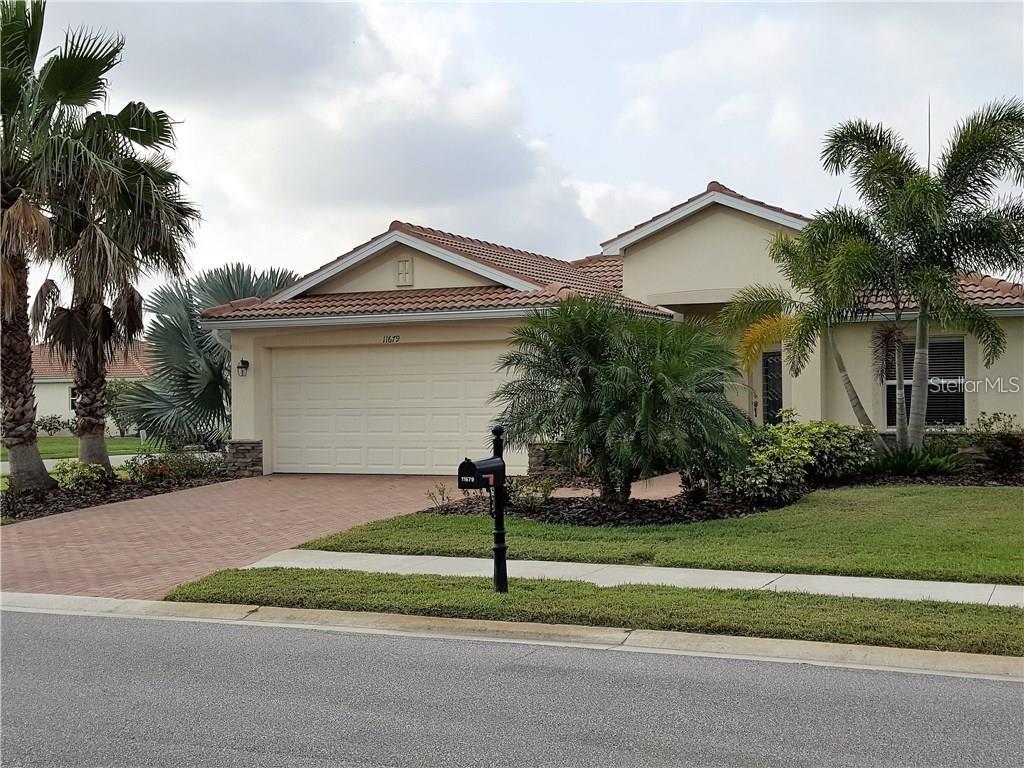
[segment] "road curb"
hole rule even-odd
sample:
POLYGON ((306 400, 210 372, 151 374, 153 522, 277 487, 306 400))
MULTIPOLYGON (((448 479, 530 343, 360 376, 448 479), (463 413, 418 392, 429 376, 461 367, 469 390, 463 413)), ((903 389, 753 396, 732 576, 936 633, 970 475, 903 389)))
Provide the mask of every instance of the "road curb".
POLYGON ((268 626, 364 633, 587 648, 610 651, 687 655, 828 666, 896 672, 969 677, 1024 682, 1024 657, 1015 657, 792 640, 603 627, 480 620, 395 614, 221 604, 172 602, 5 592, 0 593, 0 609, 12 611, 226 623, 247 626, 268 626))

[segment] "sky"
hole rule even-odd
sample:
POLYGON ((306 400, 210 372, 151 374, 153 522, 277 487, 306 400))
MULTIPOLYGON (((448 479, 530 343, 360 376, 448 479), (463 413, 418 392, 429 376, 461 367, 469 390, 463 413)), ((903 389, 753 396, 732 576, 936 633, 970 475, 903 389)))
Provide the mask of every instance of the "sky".
MULTIPOLYGON (((387 229, 395 218, 568 259, 598 253, 599 242, 701 191, 713 178, 750 197, 808 214, 842 199, 856 201, 846 179, 825 174, 818 159, 824 132, 842 120, 859 116, 898 129, 923 159, 927 153, 929 100, 933 158, 959 119, 993 99, 1022 94, 1024 80, 1024 4, 766 4, 599 4, 85 3, 49 2, 43 49, 59 46, 65 29, 85 26, 125 35, 124 61, 111 72, 108 112, 138 99, 178 120, 175 163, 203 217, 190 258, 193 272, 233 261, 310 271, 387 229)), ((152 275, 141 284, 144 292, 164 280, 152 275)))

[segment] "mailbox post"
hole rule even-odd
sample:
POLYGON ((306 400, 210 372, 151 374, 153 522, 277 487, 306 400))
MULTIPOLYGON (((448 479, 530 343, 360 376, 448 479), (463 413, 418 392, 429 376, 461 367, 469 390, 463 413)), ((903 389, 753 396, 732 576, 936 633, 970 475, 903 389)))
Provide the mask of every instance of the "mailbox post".
POLYGON ((475 460, 465 459, 458 468, 458 488, 463 489, 486 489, 492 499, 494 523, 493 539, 494 579, 495 592, 508 593, 508 586, 506 557, 507 547, 505 538, 504 515, 507 498, 506 485, 506 469, 503 457, 503 428, 498 424, 492 429, 493 439, 493 456, 475 460))

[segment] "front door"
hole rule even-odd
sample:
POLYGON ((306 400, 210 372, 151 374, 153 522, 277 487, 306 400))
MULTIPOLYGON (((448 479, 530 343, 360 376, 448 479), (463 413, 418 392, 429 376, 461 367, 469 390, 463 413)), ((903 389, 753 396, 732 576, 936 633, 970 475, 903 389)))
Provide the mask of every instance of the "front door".
POLYGON ((777 424, 780 420, 779 415, 783 407, 782 386, 782 351, 763 352, 762 361, 762 383, 763 423, 768 424, 777 424))

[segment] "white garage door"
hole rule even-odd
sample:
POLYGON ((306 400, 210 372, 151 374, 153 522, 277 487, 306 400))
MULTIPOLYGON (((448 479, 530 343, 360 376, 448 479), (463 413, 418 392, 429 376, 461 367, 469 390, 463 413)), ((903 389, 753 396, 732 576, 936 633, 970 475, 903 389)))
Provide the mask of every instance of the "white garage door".
MULTIPOLYGON (((490 429, 497 409, 486 402, 501 379, 494 369, 497 358, 506 348, 501 342, 460 343, 281 349, 273 353, 272 390, 274 431, 273 450, 274 472, 349 473, 393 473, 454 475, 458 464, 466 455, 473 457, 489 454, 490 429)), ((508 454, 510 470, 525 471, 525 455, 508 454)))

